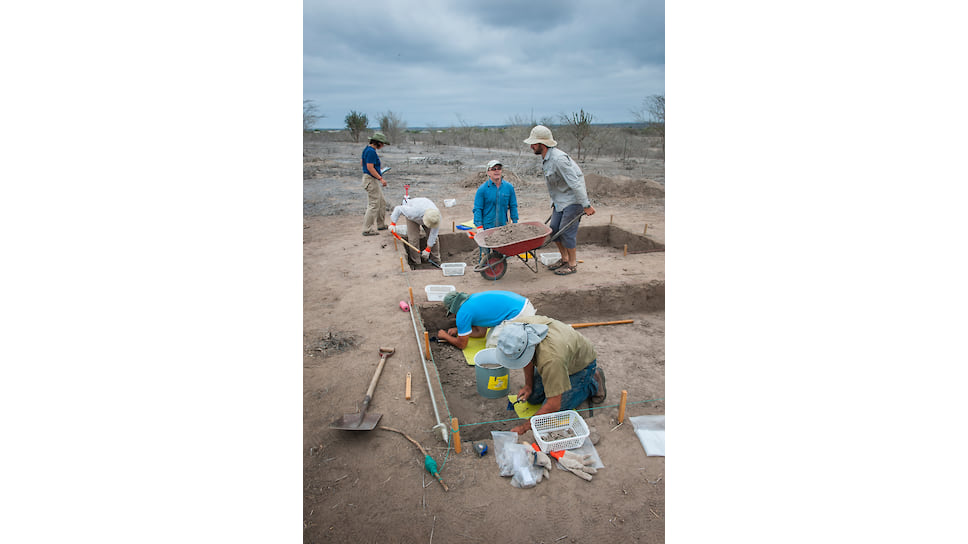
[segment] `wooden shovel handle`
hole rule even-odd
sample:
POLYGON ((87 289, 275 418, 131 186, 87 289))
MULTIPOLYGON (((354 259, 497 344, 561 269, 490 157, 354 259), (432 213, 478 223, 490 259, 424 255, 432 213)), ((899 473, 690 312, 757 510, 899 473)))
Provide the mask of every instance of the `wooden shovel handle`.
POLYGON ((368 387, 364 400, 364 404, 368 405, 384 367, 386 360, 393 353, 381 352, 381 359, 377 369, 368 387))

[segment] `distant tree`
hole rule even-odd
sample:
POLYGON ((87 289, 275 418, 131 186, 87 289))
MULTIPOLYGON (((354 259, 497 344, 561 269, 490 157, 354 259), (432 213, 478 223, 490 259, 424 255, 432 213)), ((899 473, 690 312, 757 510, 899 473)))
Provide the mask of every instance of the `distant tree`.
POLYGON ((403 134, 406 130, 406 123, 400 119, 398 115, 391 111, 388 111, 380 115, 380 130, 387 136, 391 143, 403 142, 403 134))
POLYGON ((505 125, 512 127, 528 127, 529 129, 535 125, 531 119, 532 118, 517 114, 508 118, 505 125))
POLYGON ((368 120, 366 114, 357 112, 353 109, 345 118, 346 127, 349 131, 354 141, 358 143, 361 132, 367 128, 368 120))
POLYGON ((319 113, 317 105, 310 99, 304 99, 304 108, 303 127, 304 131, 310 131, 314 129, 316 124, 320 119, 325 118, 325 115, 319 113))
POLYGON ((582 145, 584 140, 588 137, 591 132, 591 123, 593 119, 593 115, 585 112, 582 108, 579 113, 572 113, 570 116, 562 113, 561 118, 562 124, 567 132, 574 136, 577 142, 577 148, 576 159, 581 161, 582 153, 582 145))
POLYGON ((644 99, 641 108, 637 110, 631 110, 636 121, 647 125, 647 132, 654 134, 659 138, 662 151, 664 156, 664 134, 665 112, 664 95, 655 94, 644 99))

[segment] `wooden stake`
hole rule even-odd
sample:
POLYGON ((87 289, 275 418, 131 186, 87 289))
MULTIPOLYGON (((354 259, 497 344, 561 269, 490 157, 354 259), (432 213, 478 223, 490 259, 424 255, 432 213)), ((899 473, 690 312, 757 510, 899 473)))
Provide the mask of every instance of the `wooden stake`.
POLYGON ((452 221, 452 232, 456 232, 456 225, 454 221, 452 221))
POLYGON ((618 420, 620 424, 624 422, 625 412, 627 402, 628 394, 627 390, 622 390, 621 395, 620 406, 619 404, 618 420))
POLYGON ((403 261, 403 257, 400 257, 400 262, 401 272, 405 272, 404 267, 403 261))
POLYGON ((395 237, 393 239, 394 249, 395 253, 397 250, 397 242, 395 237))
POLYGON ((574 328, 579 328, 597 326, 606 325, 623 324, 627 324, 635 322, 629 318, 625 320, 621 320, 602 322, 595 322, 572 324, 571 327, 574 328))
POLYGON ((647 233, 648 224, 646 222, 645 227, 643 233, 643 235, 646 235, 647 233))
POLYGON ((625 243, 623 253, 623 257, 628 255, 628 245, 626 244, 625 243))
POLYGON ((413 291, 412 287, 407 288, 409 289, 410 302, 411 306, 412 307, 414 303, 413 292, 413 291))
POLYGON ((610 215, 610 225, 613 221, 613 215, 610 215))
POLYGON ((454 432, 454 448, 456 453, 459 454, 461 453, 461 443, 459 431, 458 419, 455 416, 452 420, 452 429, 454 432))
POLYGON ((430 348, 429 337, 429 333, 430 332, 426 331, 424 332, 425 336, 425 350, 426 356, 428 359, 431 357, 430 348))
POLYGON ((407 372, 406 376, 406 380, 405 399, 407 400, 411 400, 412 392, 411 394, 412 377, 410 372, 407 372))

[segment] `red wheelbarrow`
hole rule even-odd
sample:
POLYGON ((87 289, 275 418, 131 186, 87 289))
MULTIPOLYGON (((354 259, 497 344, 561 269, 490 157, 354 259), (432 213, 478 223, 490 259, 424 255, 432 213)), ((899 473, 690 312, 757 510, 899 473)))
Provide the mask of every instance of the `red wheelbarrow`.
POLYGON ((499 246, 488 245, 486 241, 489 233, 508 226, 494 228, 485 230, 472 237, 481 249, 481 253, 488 255, 473 270, 479 272, 485 279, 495 281, 503 277, 507 270, 507 258, 516 255, 532 272, 537 273, 538 269, 537 259, 533 251, 540 248, 556 239, 560 234, 586 214, 582 213, 562 228, 554 236, 547 238, 552 229, 544 223, 533 221, 518 223, 522 225, 535 225, 543 231, 540 235, 499 246))

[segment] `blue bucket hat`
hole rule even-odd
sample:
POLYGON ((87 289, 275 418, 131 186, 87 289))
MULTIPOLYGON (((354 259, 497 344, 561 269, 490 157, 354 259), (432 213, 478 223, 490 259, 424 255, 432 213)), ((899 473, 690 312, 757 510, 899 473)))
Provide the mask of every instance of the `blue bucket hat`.
POLYGON ((475 358, 476 364, 496 364, 509 369, 519 369, 524 367, 531 361, 537 344, 545 338, 549 329, 547 325, 505 321, 493 329, 491 342, 495 342, 496 347, 486 348, 480 351, 475 358))

